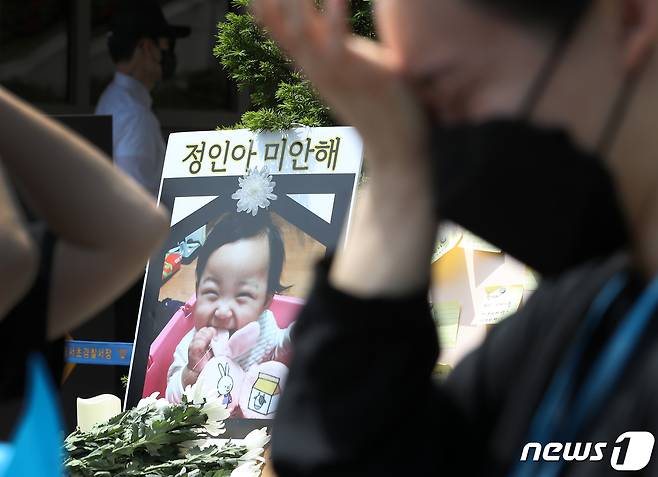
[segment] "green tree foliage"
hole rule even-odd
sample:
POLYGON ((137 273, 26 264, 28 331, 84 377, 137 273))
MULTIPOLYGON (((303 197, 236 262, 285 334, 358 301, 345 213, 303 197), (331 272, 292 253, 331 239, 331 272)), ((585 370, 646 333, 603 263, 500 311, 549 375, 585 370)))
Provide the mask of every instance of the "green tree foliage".
MULTIPOLYGON (((315 127, 334 125, 329 108, 324 105, 311 85, 277 46, 255 22, 253 17, 247 10, 249 0, 232 0, 233 4, 240 13, 231 12, 226 15, 225 21, 219 24, 214 54, 219 60, 231 79, 235 81, 240 90, 250 91, 251 107, 243 116, 235 128, 247 128, 254 131, 271 131, 288 129, 296 125, 315 127)), ((374 31, 371 7, 372 0, 350 0, 352 26, 355 33, 363 36, 374 37, 374 31)), ((321 1, 317 5, 321 9, 321 1)))

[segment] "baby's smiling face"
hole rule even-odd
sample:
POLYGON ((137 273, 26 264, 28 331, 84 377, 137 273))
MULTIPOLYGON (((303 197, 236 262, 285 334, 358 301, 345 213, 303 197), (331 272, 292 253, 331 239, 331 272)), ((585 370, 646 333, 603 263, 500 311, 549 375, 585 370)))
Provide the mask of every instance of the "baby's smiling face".
POLYGON ((197 330, 206 327, 235 331, 258 319, 263 312, 269 305, 271 297, 267 290, 270 253, 268 237, 264 234, 223 245, 210 255, 197 287, 197 299, 194 311, 194 325, 197 330))

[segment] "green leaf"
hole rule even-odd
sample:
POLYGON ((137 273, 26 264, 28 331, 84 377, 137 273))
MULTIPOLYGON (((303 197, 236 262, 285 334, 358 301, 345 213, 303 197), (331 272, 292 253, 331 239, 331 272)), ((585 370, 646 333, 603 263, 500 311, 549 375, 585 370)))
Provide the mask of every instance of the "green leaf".
POLYGON ((240 459, 246 452, 246 448, 229 444, 220 448, 213 446, 203 449, 195 447, 183 453, 178 445, 202 438, 207 435, 203 426, 208 419, 201 406, 188 403, 185 398, 181 404, 170 406, 161 412, 149 407, 128 411, 86 433, 76 430, 66 438, 64 446, 67 456, 64 464, 69 477, 169 477, 188 474, 198 469, 201 475, 228 475, 240 463, 240 459))
MULTIPOLYGON (((237 85, 240 90, 249 91, 251 100, 251 109, 244 113, 239 123, 227 129, 245 128, 255 131, 276 131, 288 129, 296 125, 316 127, 336 125, 327 106, 323 104, 309 82, 295 69, 293 64, 268 36, 266 31, 256 24, 252 15, 246 10, 250 0, 233 0, 232 5, 238 9, 241 13, 230 12, 219 25, 213 52, 228 75, 237 85)), ((350 22, 355 34, 375 38, 372 11, 372 0, 350 0, 351 14, 350 22)), ((322 2, 316 1, 318 8, 322 8, 322 2)))

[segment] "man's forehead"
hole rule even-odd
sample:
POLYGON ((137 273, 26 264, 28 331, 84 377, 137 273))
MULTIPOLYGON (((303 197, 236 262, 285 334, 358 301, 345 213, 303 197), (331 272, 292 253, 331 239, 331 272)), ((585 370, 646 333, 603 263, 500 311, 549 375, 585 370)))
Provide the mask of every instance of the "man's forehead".
POLYGON ((469 28, 467 33, 473 34, 472 28, 478 26, 474 21, 480 15, 470 6, 471 2, 452 0, 381 0, 377 12, 377 19, 384 41, 388 40, 406 43, 402 46, 419 48, 428 47, 428 42, 438 38, 449 38, 456 35, 465 33, 463 28, 469 28))
POLYGON ((415 76, 422 75, 425 70, 437 68, 447 68, 458 58, 473 52, 486 45, 489 38, 502 28, 512 27, 511 23, 474 5, 472 1, 460 0, 382 0, 378 17, 382 41, 393 50, 404 69, 415 76))

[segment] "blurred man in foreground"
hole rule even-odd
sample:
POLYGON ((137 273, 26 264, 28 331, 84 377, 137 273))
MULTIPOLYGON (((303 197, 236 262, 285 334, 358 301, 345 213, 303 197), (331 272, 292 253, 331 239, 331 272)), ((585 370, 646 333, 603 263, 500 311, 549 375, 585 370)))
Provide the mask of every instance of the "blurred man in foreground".
MULTIPOLYGON (((273 433, 273 457, 279 476, 485 475, 526 476, 607 476, 619 470, 644 470, 645 475, 658 475, 651 434, 658 432, 655 398, 658 393, 658 172, 656 123, 658 119, 658 62, 654 56, 658 29, 657 0, 378 0, 375 4, 380 44, 353 37, 347 33, 344 0, 329 0, 322 15, 306 0, 254 0, 254 12, 310 78, 343 121, 358 127, 369 151, 370 176, 366 192, 355 213, 346 246, 319 268, 316 286, 296 326, 294 360, 273 433), (436 334, 426 302, 430 258, 438 219, 455 214, 451 207, 463 184, 484 184, 488 178, 481 172, 494 163, 501 169, 520 161, 544 170, 555 160, 565 165, 561 173, 570 181, 549 190, 557 202, 573 193, 572 207, 589 210, 581 200, 600 202, 604 216, 616 217, 614 193, 618 194, 630 237, 592 261, 559 271, 545 281, 523 310, 498 326, 481 347, 464 360, 441 387, 429 379, 438 354, 436 334), (450 175, 463 159, 475 166, 467 177, 450 175), (583 198, 571 184, 581 185, 589 193, 583 198)), ((545 177, 528 167, 520 178, 546 192, 545 177)), ((579 242, 588 231, 574 220, 564 239, 579 242)), ((480 225, 487 222, 498 196, 480 203, 480 225)), ((477 231, 486 240, 496 232, 485 228, 477 231)))

